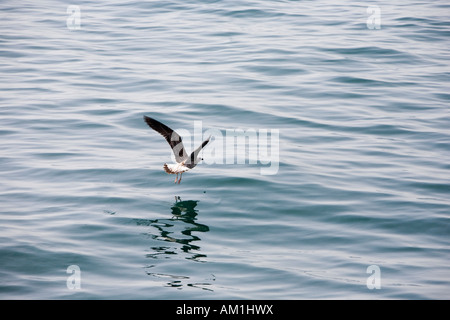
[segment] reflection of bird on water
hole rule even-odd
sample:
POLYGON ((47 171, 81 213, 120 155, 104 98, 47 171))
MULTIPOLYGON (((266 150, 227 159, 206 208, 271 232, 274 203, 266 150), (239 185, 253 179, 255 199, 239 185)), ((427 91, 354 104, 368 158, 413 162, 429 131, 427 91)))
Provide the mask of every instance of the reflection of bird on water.
POLYGON ((198 210, 195 209, 199 201, 197 200, 190 200, 182 201, 179 196, 175 196, 175 204, 171 207, 172 213, 175 217, 185 222, 197 226, 194 228, 190 228, 181 232, 186 235, 188 231, 190 236, 190 231, 199 231, 204 232, 209 231, 209 227, 201 224, 195 223, 195 218, 198 214, 198 210))
POLYGON ((193 214, 197 215, 195 208, 197 206, 198 200, 192 200, 182 201, 180 197, 179 196, 175 196, 175 202, 173 207, 171 208, 174 215, 178 215, 182 213, 182 212, 186 212, 190 214, 195 213, 193 214))
POLYGON ((216 279, 208 279, 200 281, 194 281, 188 276, 168 273, 164 266, 166 265, 157 266, 167 259, 174 260, 182 258, 198 262, 204 262, 207 256, 200 252, 201 247, 193 243, 198 243, 201 239, 197 236, 198 232, 209 232, 209 226, 195 222, 198 215, 197 205, 199 200, 190 200, 182 201, 180 197, 176 196, 175 201, 170 208, 172 214, 172 218, 163 219, 141 220, 137 221, 138 224, 152 227, 153 229, 147 233, 152 239, 160 242, 160 244, 151 246, 150 252, 145 256, 153 260, 146 268, 146 273, 150 276, 164 279, 168 278, 172 280, 167 282, 167 286, 178 288, 185 286, 192 287, 197 287, 206 290, 212 290, 207 287, 211 285, 210 281, 216 279), (158 272, 159 267, 163 269, 162 272, 158 272))
MULTIPOLYGON (((192 232, 209 232, 209 226, 195 222, 199 211, 195 209, 199 201, 197 200, 192 200, 182 201, 180 197, 175 197, 175 201, 171 208, 172 218, 168 219, 140 220, 139 224, 141 225, 145 224, 156 228, 159 232, 155 234, 154 232, 147 233, 153 238, 161 241, 181 244, 181 251, 185 253, 191 253, 192 250, 196 251, 201 250, 199 246, 193 244, 192 242, 202 240, 192 232)), ((177 248, 172 245, 168 246, 151 247, 155 252, 146 256, 148 257, 157 258, 163 255, 171 254, 169 255, 177 254, 177 248)), ((201 258, 207 256, 197 253, 185 259, 199 260, 201 258)))

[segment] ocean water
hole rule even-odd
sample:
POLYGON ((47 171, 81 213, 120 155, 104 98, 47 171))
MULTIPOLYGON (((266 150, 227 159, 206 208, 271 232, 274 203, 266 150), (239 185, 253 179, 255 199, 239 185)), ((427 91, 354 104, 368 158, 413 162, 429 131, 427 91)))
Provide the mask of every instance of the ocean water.
POLYGON ((447 1, 320 1, 132 1, 5 1, 0 5, 0 299, 450 299, 450 93, 450 6, 447 1), (161 167, 173 157, 166 141, 143 122, 143 115, 151 116, 182 132, 189 151, 210 131, 215 137, 202 153, 203 161, 178 184, 161 167), (233 138, 241 131, 249 137, 233 138))

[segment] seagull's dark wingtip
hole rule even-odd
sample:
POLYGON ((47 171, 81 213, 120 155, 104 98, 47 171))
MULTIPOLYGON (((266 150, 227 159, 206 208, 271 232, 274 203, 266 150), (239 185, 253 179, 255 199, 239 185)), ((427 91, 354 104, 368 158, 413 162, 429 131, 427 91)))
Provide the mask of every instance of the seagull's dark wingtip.
POLYGON ((210 135, 202 144, 202 148, 206 146, 210 141, 212 136, 210 135))
POLYGON ((165 136, 168 134, 172 133, 173 130, 163 124, 155 119, 149 117, 145 115, 143 115, 143 118, 149 127, 155 130, 164 136, 165 136))
POLYGON ((146 123, 150 126, 150 125, 153 121, 153 119, 145 115, 143 115, 143 118, 146 123))

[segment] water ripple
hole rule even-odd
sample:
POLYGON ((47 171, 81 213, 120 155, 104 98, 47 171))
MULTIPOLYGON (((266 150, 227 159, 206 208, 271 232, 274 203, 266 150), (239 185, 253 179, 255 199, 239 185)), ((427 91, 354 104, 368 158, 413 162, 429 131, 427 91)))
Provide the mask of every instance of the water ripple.
MULTIPOLYGON (((350 4, 327 0, 319 8, 295 1, 116 1, 105 5, 89 0, 80 2, 80 29, 71 29, 66 2, 47 0, 38 2, 27 1, 20 7, 10 0, 0 3, 2 13, 0 43, 0 135, 2 139, 0 159, 0 298, 124 299, 259 299, 338 298, 439 299, 448 297, 449 224, 449 120, 448 5, 444 1, 381 3, 380 29, 370 29, 366 4, 350 4), (263 163, 202 163, 177 185, 161 168, 172 156, 166 142, 141 121, 145 114, 193 134, 196 123, 220 133, 236 129, 279 129, 279 154, 272 154, 279 165, 276 175, 261 175, 263 163), (369 291, 366 284, 370 264, 381 267, 382 289, 369 291), (78 265, 81 270, 81 291, 67 288, 67 266, 78 265)), ((221 148, 218 141, 207 148, 221 148)))

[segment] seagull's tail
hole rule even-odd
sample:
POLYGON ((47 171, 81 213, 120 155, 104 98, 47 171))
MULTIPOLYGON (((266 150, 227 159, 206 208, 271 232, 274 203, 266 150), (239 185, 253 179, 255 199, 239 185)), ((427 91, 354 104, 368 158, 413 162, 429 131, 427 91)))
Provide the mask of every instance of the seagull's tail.
POLYGON ((169 167, 166 162, 163 167, 166 173, 171 174, 175 173, 169 168, 169 167))

